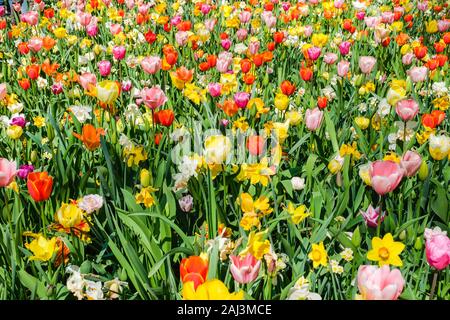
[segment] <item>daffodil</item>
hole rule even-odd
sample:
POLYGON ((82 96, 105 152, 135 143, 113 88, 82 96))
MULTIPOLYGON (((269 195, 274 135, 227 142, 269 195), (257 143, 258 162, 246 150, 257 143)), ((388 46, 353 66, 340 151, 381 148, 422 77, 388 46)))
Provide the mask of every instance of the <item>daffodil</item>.
POLYGON ((378 237, 374 237, 372 240, 372 249, 367 254, 367 258, 372 261, 377 261, 380 266, 385 265, 392 265, 401 267, 403 265, 402 261, 399 256, 405 247, 403 243, 394 241, 392 236, 389 232, 382 239, 378 237))
POLYGON ((328 258, 327 253, 324 247, 323 242, 318 243, 320 244, 312 244, 312 251, 308 254, 308 258, 313 261, 313 267, 317 269, 320 265, 324 266, 327 266, 327 260, 328 258))
POLYGON ((249 235, 246 248, 238 254, 243 257, 249 253, 259 260, 266 254, 270 251, 270 240, 263 240, 267 233, 268 233, 268 229, 260 232, 251 231, 249 235))
POLYGON ((214 280, 209 280, 198 286, 197 289, 194 289, 194 282, 192 281, 185 282, 183 285, 182 294, 184 300, 244 300, 244 293, 242 290, 238 292, 230 293, 228 289, 223 282, 217 279, 212 279, 214 280))
POLYGON ((287 211, 291 216, 292 220, 294 224, 298 224, 311 215, 308 211, 306 206, 302 204, 301 206, 295 207, 292 202, 289 202, 287 209, 287 211))
POLYGON ((141 190, 137 195, 136 193, 135 199, 137 204, 144 204, 145 207, 148 208, 154 205, 155 204, 155 200, 152 194, 152 192, 156 191, 159 189, 155 189, 149 186, 141 189, 141 190))

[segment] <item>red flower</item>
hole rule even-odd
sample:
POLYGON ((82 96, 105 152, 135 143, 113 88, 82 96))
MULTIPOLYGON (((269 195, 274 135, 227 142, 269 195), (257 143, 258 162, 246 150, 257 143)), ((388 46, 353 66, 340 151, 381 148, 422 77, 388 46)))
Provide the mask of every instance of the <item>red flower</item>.
POLYGON ((44 201, 49 198, 52 191, 53 183, 53 177, 49 176, 47 172, 33 172, 28 174, 27 181, 27 186, 31 197, 37 202, 44 201))
POLYGON ((261 136, 253 135, 248 138, 247 143, 247 150, 248 148, 250 154, 254 156, 258 156, 262 154, 264 150, 265 143, 265 139, 261 136))
POLYGON ((320 109, 323 109, 327 107, 327 97, 323 96, 319 97, 318 96, 318 100, 317 104, 320 109))
POLYGON ((282 82, 280 86, 282 93, 288 96, 292 95, 295 91, 296 89, 295 85, 293 85, 290 81, 286 80, 282 82))
POLYGON ((251 69, 252 64, 250 60, 248 59, 242 59, 240 63, 240 66, 243 73, 248 73, 251 69))
POLYGON ((194 283, 194 289, 196 289, 199 285, 204 283, 206 279, 208 271, 208 262, 199 256, 190 256, 189 258, 185 258, 181 260, 180 267, 180 273, 181 281, 184 283, 191 281, 195 282, 194 283))
POLYGON ((174 120, 174 113, 173 111, 169 109, 164 109, 166 110, 161 110, 156 113, 156 117, 158 120, 157 122, 163 126, 169 127, 170 126, 171 126, 174 120))
POLYGON ((150 44, 154 43, 156 41, 157 37, 157 35, 150 30, 143 36, 145 36, 145 40, 150 44))
POLYGON ((283 42, 284 37, 284 33, 282 32, 275 32, 273 38, 274 36, 274 40, 276 44, 279 44, 283 42))
POLYGON ((312 70, 308 68, 302 67, 300 70, 300 74, 302 79, 305 81, 310 81, 312 79, 313 75, 313 74, 312 70))
POLYGON ((39 76, 40 71, 40 67, 41 66, 33 64, 35 65, 30 65, 26 67, 26 72, 29 78, 33 80, 36 80, 39 76))
POLYGON ((23 88, 22 89, 26 91, 27 90, 30 88, 30 83, 29 79, 25 78, 18 80, 19 85, 23 88))

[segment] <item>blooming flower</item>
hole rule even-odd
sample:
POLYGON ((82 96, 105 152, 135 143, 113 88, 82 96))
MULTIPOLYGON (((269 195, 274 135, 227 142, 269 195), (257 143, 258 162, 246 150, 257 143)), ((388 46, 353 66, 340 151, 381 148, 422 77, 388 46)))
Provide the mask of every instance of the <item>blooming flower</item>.
POLYGON ((320 244, 312 244, 312 249, 310 253, 308 254, 308 258, 313 261, 313 267, 317 269, 320 265, 325 266, 327 266, 328 255, 327 254, 324 247, 323 242, 318 243, 320 244))
POLYGON ((367 254, 367 258, 372 261, 377 261, 380 266, 387 265, 402 266, 403 263, 399 256, 405 247, 403 243, 394 241, 392 235, 388 232, 382 239, 378 237, 374 237, 372 240, 372 248, 367 254))

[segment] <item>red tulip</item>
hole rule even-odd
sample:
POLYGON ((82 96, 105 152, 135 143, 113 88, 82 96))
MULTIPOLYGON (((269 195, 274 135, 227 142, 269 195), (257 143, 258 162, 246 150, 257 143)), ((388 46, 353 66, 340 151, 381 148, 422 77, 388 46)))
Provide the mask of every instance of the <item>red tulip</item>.
POLYGON ((53 183, 53 177, 49 176, 47 172, 33 172, 28 174, 27 186, 31 197, 37 202, 44 201, 49 198, 52 191, 53 183))
POLYGON ((185 283, 193 280, 195 289, 201 284, 205 282, 207 276, 208 270, 208 262, 199 256, 190 256, 189 258, 185 258, 181 260, 180 267, 180 272, 181 282, 185 283))
POLYGON ((157 113, 156 118, 158 119, 158 123, 162 125, 163 126, 170 127, 174 120, 174 113, 173 111, 169 109, 164 109, 166 110, 161 110, 158 112, 157 113))

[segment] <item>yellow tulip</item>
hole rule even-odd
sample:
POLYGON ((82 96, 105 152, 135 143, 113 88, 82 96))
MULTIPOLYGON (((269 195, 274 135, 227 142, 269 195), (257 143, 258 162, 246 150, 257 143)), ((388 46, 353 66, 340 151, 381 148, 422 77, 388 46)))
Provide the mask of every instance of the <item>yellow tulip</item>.
POLYGON ((209 280, 198 286, 196 290, 194 287, 194 282, 190 281, 183 284, 182 295, 184 300, 244 300, 244 293, 242 290, 234 293, 230 293, 228 289, 223 282, 217 279, 212 279, 214 280, 209 280))
POLYGON ((25 247, 30 250, 34 254, 28 259, 31 260, 47 261, 51 259, 56 249, 56 237, 54 237, 49 240, 40 234, 26 233, 23 235, 34 237, 35 239, 29 243, 25 243, 25 247))

